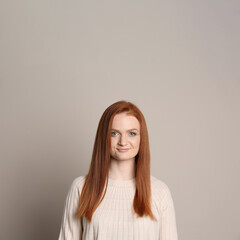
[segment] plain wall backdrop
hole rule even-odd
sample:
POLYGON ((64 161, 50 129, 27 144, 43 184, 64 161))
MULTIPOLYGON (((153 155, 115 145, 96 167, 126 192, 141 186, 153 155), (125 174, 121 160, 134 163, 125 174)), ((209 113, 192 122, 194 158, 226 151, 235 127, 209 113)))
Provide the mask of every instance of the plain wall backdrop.
POLYGON ((179 240, 240 240, 240 67, 240 27, 240 2, 232 0, 164 1, 143 0, 93 1, 11 0, 0 0, 0 162, 0 240, 52 240, 58 238, 66 195, 71 183, 75 177, 86 174, 89 168, 97 126, 103 111, 114 102, 121 100, 131 101, 141 109, 146 119, 149 132, 151 152, 151 174, 164 181, 170 188, 175 206, 179 240))

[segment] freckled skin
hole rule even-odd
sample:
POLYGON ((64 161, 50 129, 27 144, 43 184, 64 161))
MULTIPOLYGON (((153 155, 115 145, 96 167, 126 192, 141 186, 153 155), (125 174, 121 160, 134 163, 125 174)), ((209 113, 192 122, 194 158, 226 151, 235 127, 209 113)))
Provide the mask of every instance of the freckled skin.
POLYGON ((139 150, 140 140, 140 124, 137 118, 133 116, 129 115, 125 113, 116 114, 113 120, 112 127, 111 136, 111 148, 110 152, 111 154, 111 158, 113 158, 117 160, 129 160, 134 159, 137 154, 139 150), (119 148, 128 148, 130 149, 126 152, 120 152, 116 149, 119 148), (131 129, 138 129, 136 130, 129 130, 131 129))

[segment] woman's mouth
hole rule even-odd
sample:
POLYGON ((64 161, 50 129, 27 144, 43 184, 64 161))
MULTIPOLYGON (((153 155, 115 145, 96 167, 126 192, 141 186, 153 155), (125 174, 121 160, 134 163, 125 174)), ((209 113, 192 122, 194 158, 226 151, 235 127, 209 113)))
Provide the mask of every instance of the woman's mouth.
POLYGON ((130 149, 126 148, 120 148, 122 149, 118 148, 116 149, 120 152, 126 152, 130 149))

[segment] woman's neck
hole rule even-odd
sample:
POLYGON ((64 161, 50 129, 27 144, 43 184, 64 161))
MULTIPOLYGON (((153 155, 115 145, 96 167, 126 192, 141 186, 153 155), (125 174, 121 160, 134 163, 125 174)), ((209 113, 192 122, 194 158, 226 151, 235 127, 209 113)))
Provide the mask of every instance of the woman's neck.
POLYGON ((109 171, 109 178, 117 180, 129 180, 135 178, 135 159, 123 160, 118 160, 111 158, 110 166, 109 171))

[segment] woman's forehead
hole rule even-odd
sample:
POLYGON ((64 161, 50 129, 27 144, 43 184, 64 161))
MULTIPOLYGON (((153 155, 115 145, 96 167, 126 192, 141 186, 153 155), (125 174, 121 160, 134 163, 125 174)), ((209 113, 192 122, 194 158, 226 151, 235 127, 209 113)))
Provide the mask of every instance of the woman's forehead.
POLYGON ((135 116, 123 114, 121 113, 122 114, 118 114, 114 116, 113 122, 112 124, 112 128, 134 128, 139 129, 140 125, 138 120, 135 116))

